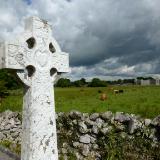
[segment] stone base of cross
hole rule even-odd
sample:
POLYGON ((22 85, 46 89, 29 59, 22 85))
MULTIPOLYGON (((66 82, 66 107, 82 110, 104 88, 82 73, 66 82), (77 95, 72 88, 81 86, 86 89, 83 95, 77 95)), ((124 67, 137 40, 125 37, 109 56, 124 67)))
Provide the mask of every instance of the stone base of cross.
POLYGON ((0 68, 8 68, 15 69, 18 76, 24 84, 25 87, 23 103, 23 115, 22 128, 23 132, 22 137, 21 160, 58 160, 57 137, 56 131, 55 108, 54 97, 53 84, 56 78, 59 73, 69 72, 69 61, 68 54, 61 51, 60 47, 56 41, 52 36, 51 27, 46 21, 42 20, 37 17, 32 17, 26 20, 25 32, 18 37, 13 41, 9 42, 5 42, 0 45, 0 68))

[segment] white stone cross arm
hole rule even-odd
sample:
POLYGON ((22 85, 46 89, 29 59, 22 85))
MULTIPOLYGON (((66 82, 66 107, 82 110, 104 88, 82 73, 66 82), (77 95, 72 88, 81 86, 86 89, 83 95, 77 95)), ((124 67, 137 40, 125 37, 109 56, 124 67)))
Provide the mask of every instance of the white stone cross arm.
POLYGON ((57 139, 56 131, 55 108, 53 86, 53 81, 55 80, 57 73, 69 72, 69 58, 67 53, 62 52, 58 44, 54 38, 52 38, 52 34, 50 25, 47 22, 36 17, 32 17, 28 19, 27 18, 26 23, 25 32, 13 40, 9 42, 5 42, 0 45, 0 68, 8 68, 15 69, 20 79, 26 84, 25 89, 23 101, 23 108, 22 135, 21 156, 21 160, 58 160, 57 139))

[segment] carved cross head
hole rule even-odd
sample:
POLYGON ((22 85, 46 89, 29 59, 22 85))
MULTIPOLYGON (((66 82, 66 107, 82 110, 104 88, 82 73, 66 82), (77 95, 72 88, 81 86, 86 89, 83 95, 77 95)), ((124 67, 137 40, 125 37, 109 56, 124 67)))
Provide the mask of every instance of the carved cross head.
POLYGON ((46 73, 50 73, 52 77, 53 76, 58 73, 62 73, 69 72, 69 57, 67 53, 62 52, 58 44, 54 38, 52 37, 52 33, 51 26, 45 21, 36 17, 31 17, 26 20, 25 25, 25 29, 24 33, 15 38, 13 41, 3 42, 5 43, 0 44, 0 68, 5 68, 16 69, 18 75, 22 80, 23 82, 27 84, 27 80, 31 78, 33 72, 46 73))

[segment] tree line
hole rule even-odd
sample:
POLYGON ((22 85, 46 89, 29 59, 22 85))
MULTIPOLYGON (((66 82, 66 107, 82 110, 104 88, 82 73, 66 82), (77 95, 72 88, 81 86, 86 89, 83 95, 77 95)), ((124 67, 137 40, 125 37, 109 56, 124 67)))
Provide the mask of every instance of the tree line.
MULTIPOLYGON (((94 78, 89 82, 84 78, 78 79, 80 80, 71 81, 70 79, 66 78, 60 78, 55 85, 55 87, 106 87, 108 85, 116 85, 131 84, 135 84, 135 79, 124 79, 112 80, 108 81, 102 80, 98 78, 94 78)), ((8 90, 17 89, 22 88, 22 84, 18 81, 15 75, 14 73, 13 75, 13 70, 2 69, 1 71, 0 69, 0 95, 8 90)), ((152 77, 137 77, 137 79, 152 79, 152 77)))
POLYGON ((81 78, 80 80, 72 81, 70 79, 64 78, 60 78, 55 85, 57 87, 106 87, 108 85, 115 85, 120 84, 118 85, 127 84, 135 84, 135 79, 121 79, 110 81, 105 81, 98 78, 94 78, 89 82, 87 82, 85 78, 81 78))
POLYGON ((70 79, 64 78, 60 78, 55 85, 55 87, 106 87, 107 85, 106 81, 101 80, 98 78, 93 78, 91 82, 87 82, 85 78, 81 78, 80 80, 72 81, 70 79))

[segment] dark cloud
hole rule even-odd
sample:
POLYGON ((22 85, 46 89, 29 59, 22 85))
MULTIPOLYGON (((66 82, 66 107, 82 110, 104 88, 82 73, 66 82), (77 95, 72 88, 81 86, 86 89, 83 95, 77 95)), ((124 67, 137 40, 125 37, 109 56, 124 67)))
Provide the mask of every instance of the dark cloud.
MULTIPOLYGON (((132 1, 126 0, 103 0, 99 1, 95 0, 63 0, 59 1, 53 0, 38 0, 40 1, 32 0, 31 5, 13 0, 12 4, 7 0, 2 3, 0 7, 0 14, 1 12, 0 21, 1 19, 0 29, 1 37, 9 37, 11 33, 16 34, 22 30, 23 23, 23 19, 32 15, 37 15, 45 19, 49 20, 53 27, 53 34, 56 38, 64 51, 68 51, 70 54, 70 63, 73 72, 68 76, 75 77, 87 77, 100 76, 129 77, 139 75, 155 74, 159 74, 160 62, 159 64, 160 56, 160 8, 159 10, 160 0, 136 0, 132 1)), ((31 1, 26 0, 27 2, 31 2, 31 1)))

